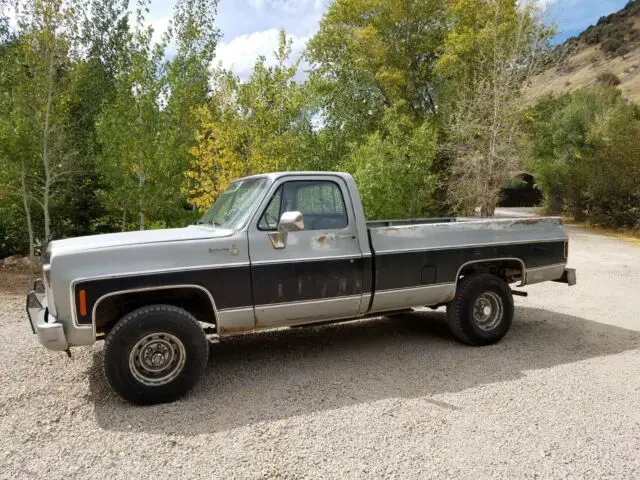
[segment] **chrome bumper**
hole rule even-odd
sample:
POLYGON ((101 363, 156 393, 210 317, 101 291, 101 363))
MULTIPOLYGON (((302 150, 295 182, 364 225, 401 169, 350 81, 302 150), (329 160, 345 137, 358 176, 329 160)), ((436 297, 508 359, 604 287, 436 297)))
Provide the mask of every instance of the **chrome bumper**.
POLYGON ((68 343, 65 336, 63 325, 57 322, 55 317, 49 315, 42 280, 37 280, 34 285, 34 289, 27 296, 26 308, 32 331, 38 336, 38 341, 45 347, 51 350, 58 351, 65 351, 68 347, 68 343))

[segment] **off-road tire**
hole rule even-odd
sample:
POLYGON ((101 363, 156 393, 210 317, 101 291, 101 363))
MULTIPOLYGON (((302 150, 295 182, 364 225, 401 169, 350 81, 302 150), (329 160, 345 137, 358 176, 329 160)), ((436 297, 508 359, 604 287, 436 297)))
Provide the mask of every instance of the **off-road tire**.
POLYGON ((502 339, 509 329, 512 323, 514 311, 513 299, 511 291, 507 283, 497 276, 486 273, 468 275, 459 281, 454 299, 448 303, 447 308, 448 324, 454 336, 462 342, 475 346, 481 346, 493 344, 502 339), (502 312, 495 324, 486 328, 481 328, 474 316, 474 307, 479 298, 484 295, 501 300, 502 312))
POLYGON ((185 310, 171 305, 158 304, 143 307, 126 314, 109 333, 106 339, 104 349, 104 374, 111 387, 123 398, 135 404, 146 405, 171 402, 185 395, 196 383, 205 370, 208 359, 208 343, 204 332, 195 318, 185 310), (174 343, 164 343, 173 347, 163 351, 172 352, 171 358, 179 352, 184 358, 179 361, 181 369, 176 366, 172 371, 175 378, 163 384, 149 384, 155 380, 149 381, 143 374, 141 382, 139 370, 147 372, 132 361, 136 356, 131 351, 142 342, 154 335, 157 343, 162 348, 164 339, 171 339, 174 343))

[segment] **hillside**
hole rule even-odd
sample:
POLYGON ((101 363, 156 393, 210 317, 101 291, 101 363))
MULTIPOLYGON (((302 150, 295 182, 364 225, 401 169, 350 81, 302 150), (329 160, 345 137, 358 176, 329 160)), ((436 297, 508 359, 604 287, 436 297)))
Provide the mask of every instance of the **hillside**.
POLYGON ((563 44, 557 47, 549 67, 534 78, 528 96, 534 99, 550 93, 562 93, 571 91, 584 86, 598 84, 617 85, 625 97, 636 102, 640 102, 640 0, 632 0, 621 10, 599 20, 595 26, 590 26, 578 36, 570 38, 563 44))

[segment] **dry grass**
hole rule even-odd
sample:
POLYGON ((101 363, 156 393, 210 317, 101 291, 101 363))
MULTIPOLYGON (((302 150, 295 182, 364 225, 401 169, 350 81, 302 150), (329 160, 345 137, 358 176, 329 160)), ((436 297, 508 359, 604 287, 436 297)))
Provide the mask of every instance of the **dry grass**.
POLYGON ((527 97, 531 101, 551 93, 566 93, 582 87, 594 85, 599 74, 607 72, 615 74, 622 82, 617 86, 622 92, 624 97, 635 102, 640 102, 640 48, 635 49, 623 57, 607 58, 597 46, 590 46, 582 49, 567 60, 567 67, 563 69, 555 67, 549 69, 533 78, 527 97))
MULTIPOLYGON (((557 94, 570 92, 579 88, 596 84, 598 76, 604 73, 611 73, 618 77, 621 82, 618 86, 625 98, 635 102, 640 102, 640 39, 630 39, 625 42, 625 46, 630 48, 630 52, 622 57, 618 56, 612 57, 606 55, 601 49, 599 44, 590 46, 584 43, 580 43, 577 51, 557 65, 548 69, 535 77, 527 93, 528 102, 533 103, 536 99, 551 93, 557 94)), ((622 28, 622 23, 633 22, 633 27, 636 31, 640 31, 640 11, 636 10, 625 17, 612 19, 608 27, 617 25, 618 29, 622 28)))

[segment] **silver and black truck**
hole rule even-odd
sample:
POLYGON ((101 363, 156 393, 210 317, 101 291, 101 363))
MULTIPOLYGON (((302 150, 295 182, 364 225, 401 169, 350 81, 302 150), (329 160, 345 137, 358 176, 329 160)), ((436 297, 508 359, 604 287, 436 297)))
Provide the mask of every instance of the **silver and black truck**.
POLYGON ((51 241, 43 255, 43 278, 36 281, 27 298, 28 317, 40 343, 48 349, 69 352, 69 347, 89 345, 104 338, 104 370, 108 382, 118 394, 134 403, 147 404, 171 401, 185 394, 204 372, 208 359, 208 335, 227 336, 272 329, 387 315, 418 307, 447 307, 447 319, 454 336, 464 343, 480 346, 497 342, 507 333, 514 315, 513 293, 510 284, 522 286, 548 281, 575 284, 575 270, 567 268, 568 240, 560 218, 432 219, 366 221, 356 185, 350 174, 325 172, 287 172, 251 176, 234 181, 196 225, 183 228, 109 234, 51 241))

